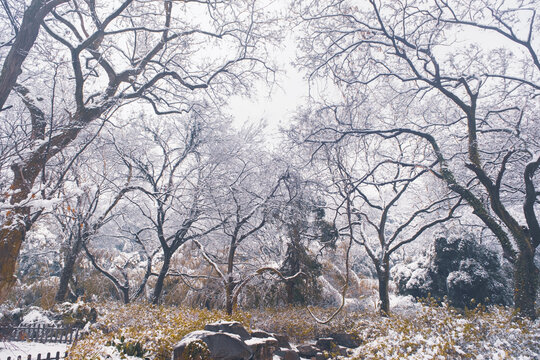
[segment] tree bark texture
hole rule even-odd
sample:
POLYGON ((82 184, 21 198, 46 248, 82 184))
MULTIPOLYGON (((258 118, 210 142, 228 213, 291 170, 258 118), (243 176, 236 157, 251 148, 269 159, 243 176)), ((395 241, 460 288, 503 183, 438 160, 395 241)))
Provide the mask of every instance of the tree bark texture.
POLYGON ((55 0, 47 2, 40 0, 33 0, 30 5, 26 10, 20 27, 17 35, 5 59, 0 76, 0 110, 2 109, 21 72, 22 65, 28 54, 34 44, 39 33, 41 23, 47 14, 55 7, 60 4, 67 2, 69 0, 55 0))
POLYGON ((538 285, 539 285, 539 271, 534 262, 534 252, 530 251, 521 251, 518 256, 514 265, 514 306, 520 315, 532 319, 536 319, 536 314, 535 303, 538 285))
POLYGON ((24 224, 19 224, 16 219, 17 215, 10 214, 5 222, 1 231, 0 232, 0 302, 3 302, 7 297, 10 290, 16 282, 16 277, 14 276, 16 267, 16 263, 22 242, 25 236, 26 230, 24 224))
MULTIPOLYGON (((8 211, 5 218, 0 231, 0 302, 3 302, 7 297, 12 286, 16 283, 15 271, 18 257, 22 243, 25 237, 28 225, 27 223, 30 212, 29 207, 18 207, 14 206, 12 210, 8 211)), ((30 193, 30 189, 21 171, 17 171, 18 167, 12 167, 15 174, 12 184, 10 188, 14 193, 10 200, 10 204, 14 205, 26 199, 30 193)))
POLYGON ((382 316, 388 316, 390 313, 389 287, 390 270, 389 265, 389 259, 384 259, 380 267, 377 268, 377 273, 379 289, 378 290, 379 293, 380 307, 379 311, 382 316))
POLYGON ((168 272, 170 266, 170 262, 172 254, 165 253, 164 255, 164 259, 163 264, 157 279, 152 297, 152 304, 156 305, 159 304, 160 299, 163 291, 164 282, 168 272))
POLYGON ((68 250, 69 252, 66 256, 64 261, 64 265, 61 273, 59 287, 54 300, 58 303, 64 303, 68 290, 70 278, 71 280, 75 268, 75 264, 81 249, 80 240, 77 240, 77 242, 73 247, 68 250))
POLYGON ((234 309, 233 292, 235 285, 233 281, 232 276, 230 276, 227 281, 226 288, 225 287, 226 293, 226 311, 227 315, 232 315, 234 309))

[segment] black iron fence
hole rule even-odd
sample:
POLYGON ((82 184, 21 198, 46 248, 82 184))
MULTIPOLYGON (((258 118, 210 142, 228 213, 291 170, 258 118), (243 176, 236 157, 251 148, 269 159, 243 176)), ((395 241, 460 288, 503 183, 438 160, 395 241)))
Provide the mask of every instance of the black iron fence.
POLYGON ((50 354, 51 353, 47 353, 47 355, 43 355, 39 354, 36 356, 29 355, 25 356, 20 355, 16 357, 12 357, 8 356, 6 360, 57 360, 66 359, 67 357, 67 352, 66 352, 62 355, 61 356, 60 352, 56 352, 55 356, 50 354))
POLYGON ((70 344, 77 340, 79 335, 79 329, 75 329, 71 327, 65 327, 52 325, 37 324, 13 327, 9 326, 0 326, 0 341, 24 341, 46 343, 46 342, 59 343, 65 343, 70 344))

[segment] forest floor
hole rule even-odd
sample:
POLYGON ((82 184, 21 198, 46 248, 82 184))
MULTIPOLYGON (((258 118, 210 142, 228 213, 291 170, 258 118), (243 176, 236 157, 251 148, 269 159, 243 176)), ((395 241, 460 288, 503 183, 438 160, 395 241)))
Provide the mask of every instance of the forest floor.
MULTIPOLYGON (((241 321, 248 329, 261 329, 269 332, 287 334, 295 344, 312 341, 336 331, 352 333, 360 338, 363 345, 354 350, 352 358, 366 359, 540 359, 540 321, 517 320, 510 309, 499 307, 479 307, 475 310, 459 311, 450 307, 425 304, 399 309, 389 317, 384 318, 370 311, 343 312, 327 325, 321 325, 314 321, 305 308, 286 308, 236 312, 233 316, 226 316, 223 312, 176 307, 156 307, 139 304, 124 306, 117 304, 102 304, 98 309, 99 317, 97 323, 91 326, 89 335, 79 342, 70 350, 70 359, 139 359, 122 354, 123 350, 138 343, 150 359, 169 359, 172 347, 187 333, 204 328, 205 324, 221 319, 241 321)), ((329 309, 313 309, 321 318, 332 313, 329 309)))
MULTIPOLYGON (((328 324, 319 324, 310 315, 306 308, 298 307, 275 308, 260 310, 238 311, 229 317, 221 311, 169 306, 153 306, 143 303, 124 305, 117 303, 78 303, 70 306, 78 309, 94 307, 98 314, 97 321, 85 327, 84 336, 75 344, 67 349, 70 359, 78 360, 125 359, 134 360, 144 358, 160 360, 170 359, 171 350, 176 343, 189 332, 202 329, 206 324, 219 320, 238 320, 249 330, 261 329, 275 334, 287 334, 292 344, 308 343, 337 332, 353 334, 360 340, 361 346, 355 349, 349 358, 354 359, 540 359, 540 320, 533 321, 516 319, 511 309, 496 306, 487 308, 480 306, 476 309, 463 311, 433 303, 416 303, 409 298, 394 299, 393 313, 388 317, 381 317, 372 309, 345 310, 328 324), (135 348, 138 356, 132 356, 135 348)), ((53 344, 0 343, 0 360, 6 360, 7 356, 32 355, 61 352, 66 350, 65 345, 61 348, 53 344)), ((332 313, 332 309, 314 308, 313 312, 319 317, 324 318, 332 313)))

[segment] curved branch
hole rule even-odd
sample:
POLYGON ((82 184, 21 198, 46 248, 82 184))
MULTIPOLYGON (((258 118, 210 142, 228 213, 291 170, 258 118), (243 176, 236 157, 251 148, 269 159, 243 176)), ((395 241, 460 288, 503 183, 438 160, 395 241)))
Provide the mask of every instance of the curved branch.
POLYGON ((207 262, 214 268, 221 278, 225 285, 226 285, 226 278, 223 272, 220 270, 218 265, 211 259, 210 258, 206 252, 204 247, 203 246, 198 240, 194 239, 193 238, 193 242, 200 248, 201 253, 207 262))
POLYGON ((309 306, 307 308, 308 312, 314 320, 318 323, 322 324, 326 324, 330 322, 341 312, 345 305, 345 300, 349 285, 350 268, 349 264, 350 260, 350 253, 354 239, 353 226, 351 205, 350 194, 349 192, 347 195, 347 215, 349 231, 349 242, 348 247, 346 253, 345 266, 346 268, 345 285, 342 290, 341 297, 342 298, 340 306, 326 319, 321 319, 314 315, 312 311, 309 306))
POLYGON ((234 307, 237 302, 238 297, 241 291, 251 280, 257 276, 260 276, 266 272, 270 272, 276 275, 283 281, 289 281, 295 279, 301 275, 305 275, 301 270, 295 274, 291 276, 286 277, 277 269, 270 267, 264 267, 259 269, 254 273, 250 275, 236 286, 234 291, 233 298, 232 302, 234 307))
POLYGON ((45 3, 41 0, 33 0, 30 5, 25 11, 21 25, 9 52, 5 58, 0 76, 0 109, 2 109, 21 72, 22 65, 28 54, 35 42, 38 35, 41 24, 44 18, 57 6, 69 0, 53 0, 45 3))

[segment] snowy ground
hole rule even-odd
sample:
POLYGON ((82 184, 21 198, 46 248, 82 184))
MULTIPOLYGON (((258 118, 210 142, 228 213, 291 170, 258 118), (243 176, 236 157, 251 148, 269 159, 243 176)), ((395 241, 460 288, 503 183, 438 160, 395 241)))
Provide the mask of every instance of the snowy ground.
POLYGON ((51 355, 55 355, 57 351, 63 356, 67 349, 68 344, 50 343, 20 342, 0 342, 0 360, 5 360, 9 357, 13 357, 22 356, 25 360, 28 355, 32 355, 32 358, 37 357, 38 354, 41 354, 43 359, 47 353, 51 353, 51 355))
MULTIPOLYGON (((168 306, 153 307, 143 303, 124 305, 116 303, 93 304, 98 308, 98 322, 88 327, 88 333, 74 345, 69 348, 70 358, 74 360, 103 359, 116 360, 134 360, 141 359, 126 354, 131 347, 138 346, 148 358, 169 358, 174 345, 190 332, 201 329, 207 324, 222 319, 236 320, 252 329, 263 329, 269 332, 289 335, 291 342, 297 344, 310 342, 335 332, 347 332, 356 336, 363 345, 354 350, 353 359, 415 360, 438 359, 464 359, 501 360, 505 359, 540 360, 540 320, 533 321, 516 319, 512 309, 496 306, 484 307, 480 306, 472 310, 457 310, 445 304, 439 305, 433 302, 417 303, 410 297, 392 297, 392 317, 380 317, 375 308, 376 303, 368 298, 347 300, 347 311, 340 314, 329 324, 322 325, 313 321, 305 308, 293 307, 235 312, 232 317, 227 317, 222 311, 168 306)), ((22 342, 0 343, 0 360, 20 356, 25 360, 30 354, 34 360, 39 353, 44 359, 49 351, 53 356, 58 351, 63 354, 67 349, 66 344, 45 344, 22 342)), ((311 308, 319 317, 326 318, 333 312, 332 308, 311 308)), ((25 320, 39 320, 39 316, 31 313, 25 320)))

